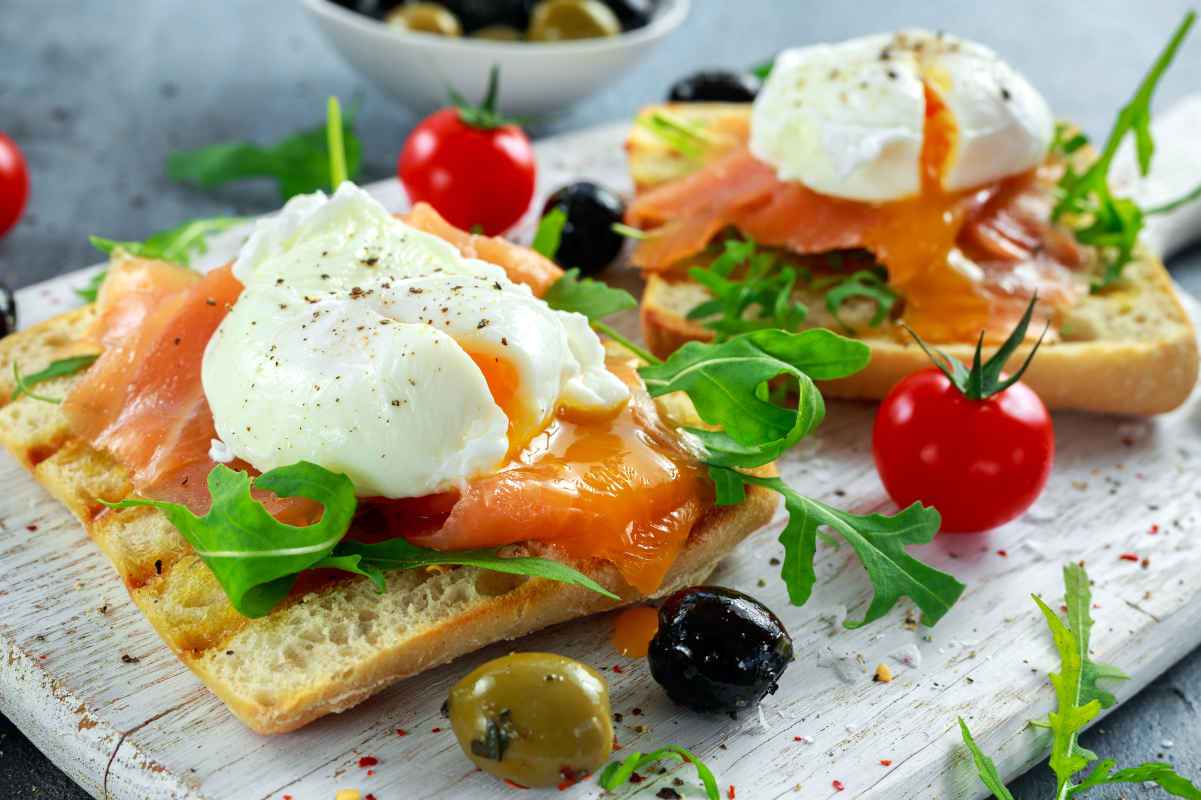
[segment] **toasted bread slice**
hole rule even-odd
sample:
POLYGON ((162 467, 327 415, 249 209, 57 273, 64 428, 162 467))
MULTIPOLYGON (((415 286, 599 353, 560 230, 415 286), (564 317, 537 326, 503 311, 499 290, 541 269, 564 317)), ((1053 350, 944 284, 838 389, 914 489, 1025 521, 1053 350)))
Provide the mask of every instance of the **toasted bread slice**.
MULTIPOLYGON (((1123 282, 1101 293, 1087 295, 1062 318, 1055 336, 1045 342, 1023 378, 1051 408, 1137 414, 1163 413, 1181 405, 1189 396, 1198 379, 1198 350, 1194 327, 1162 262, 1144 248, 1125 270, 1123 282)), ((930 365, 929 359, 902 328, 888 321, 874 328, 869 324, 875 305, 860 298, 845 305, 836 321, 825 308, 823 295, 801 291, 797 297, 810 310, 806 325, 850 333, 871 346, 873 356, 868 367, 854 376, 822 385, 823 393, 836 397, 880 399, 903 377, 930 365)), ((686 317, 689 311, 710 297, 704 288, 680 276, 683 270, 674 275, 648 274, 641 310, 643 335, 652 352, 663 358, 689 340, 711 340, 713 332, 686 317)), ((686 175, 700 164, 675 151, 640 123, 632 128, 626 143, 631 175, 639 191, 686 175)), ((640 119, 662 111, 706 134, 719 149, 727 146, 726 131, 737 129, 737 117, 749 115, 748 105, 706 104, 672 104, 643 109, 640 119)), ((970 364, 975 342, 939 345, 947 353, 970 364)), ((1015 370, 1029 353, 1029 344, 1017 352, 1008 366, 1015 370)))
MULTIPOLYGON (((495 642, 518 637, 546 626, 643 599, 608 563, 599 561, 574 565, 623 598, 618 604, 578 587, 467 568, 389 573, 386 591, 380 595, 366 579, 349 578, 292 598, 265 618, 249 620, 236 613, 208 568, 161 513, 153 509, 106 510, 100 501, 119 501, 133 490, 124 469, 108 456, 73 438, 59 406, 24 397, 10 402, 14 361, 28 374, 43 368, 51 361, 75 353, 93 313, 90 306, 58 317, 0 342, 0 441, 51 493, 71 510, 114 564, 132 598, 170 647, 249 728, 266 735, 291 731, 327 713, 344 711, 394 682, 495 642)), ((752 486, 745 503, 710 511, 693 529, 686 546, 655 596, 704 580, 716 563, 744 538, 770 520, 777 498, 752 486)), ((670 396, 660 406, 661 413, 677 424, 698 422, 689 403, 670 396)), ((73 376, 38 385, 39 394, 62 397, 71 388, 73 376)))

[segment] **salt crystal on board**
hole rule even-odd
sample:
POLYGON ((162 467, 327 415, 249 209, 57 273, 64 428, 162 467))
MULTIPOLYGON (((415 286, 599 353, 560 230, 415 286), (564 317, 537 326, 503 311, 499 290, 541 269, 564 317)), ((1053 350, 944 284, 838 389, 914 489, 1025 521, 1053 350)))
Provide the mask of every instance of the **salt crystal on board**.
POLYGON ((234 461, 234 455, 232 451, 226 443, 219 439, 210 439, 210 445, 209 456, 211 460, 217 463, 226 464, 234 461))
POLYGON ((837 652, 828 646, 818 655, 817 665, 823 668, 832 669, 840 680, 846 683, 856 683, 866 671, 865 665, 851 653, 846 651, 837 652))
POLYGON ((1044 500, 1041 502, 1037 502, 1028 509, 1024 515, 1023 519, 1029 522, 1037 524, 1041 524, 1053 521, 1059 517, 1059 511, 1044 500))

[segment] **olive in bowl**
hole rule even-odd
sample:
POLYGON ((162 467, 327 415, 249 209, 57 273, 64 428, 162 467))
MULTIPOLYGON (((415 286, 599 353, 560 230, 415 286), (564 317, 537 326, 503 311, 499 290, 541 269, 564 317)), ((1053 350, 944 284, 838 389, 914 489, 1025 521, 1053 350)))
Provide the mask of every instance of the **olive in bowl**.
POLYGON ((670 596, 660 608, 658 630, 651 642, 648 657, 651 674, 675 702, 697 711, 735 714, 755 706, 767 695, 776 691, 780 677, 793 658, 793 643, 781 621, 765 606, 750 596, 722 587, 702 586, 683 589, 670 596))
POLYGON ((754 75, 748 73, 714 70, 708 70, 695 73, 679 80, 671 87, 668 98, 669 102, 727 102, 734 103, 754 101, 761 87, 761 81, 754 75))
POLYGON ((625 203, 615 192, 593 182, 581 181, 561 187, 549 197, 543 209, 543 216, 558 208, 565 212, 566 218, 555 260, 565 268, 578 268, 583 275, 595 274, 613 262, 624 246, 624 238, 613 230, 613 225, 622 222, 625 212, 625 203))
POLYGON ((604 678, 593 668, 563 656, 547 653, 517 653, 487 662, 459 681, 451 690, 446 707, 451 726, 466 756, 481 769, 495 776, 528 787, 551 787, 580 774, 591 774, 605 765, 612 752, 614 736, 608 688, 604 678))
POLYGON ((15 295, 5 284, 0 283, 0 338, 5 336, 15 331, 17 323, 17 312, 15 295))

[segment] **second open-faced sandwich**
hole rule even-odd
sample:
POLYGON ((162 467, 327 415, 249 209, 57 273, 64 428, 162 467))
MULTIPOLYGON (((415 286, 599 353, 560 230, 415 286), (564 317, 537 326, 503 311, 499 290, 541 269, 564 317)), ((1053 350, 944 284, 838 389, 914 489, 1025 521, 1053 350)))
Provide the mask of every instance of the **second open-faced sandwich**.
MULTIPOLYGON (((626 220, 646 233, 634 251, 634 262, 647 276, 642 325, 651 349, 662 356, 690 340, 711 340, 766 324, 796 329, 818 325, 844 331, 872 346, 869 368, 827 388, 837 395, 880 398, 902 377, 928 364, 906 327, 961 360, 970 360, 978 336, 998 343, 1037 295, 1037 315, 1048 325, 1041 352, 1023 378, 1052 407, 1152 414, 1181 404, 1197 382, 1198 360, 1194 330, 1160 261, 1136 241, 1143 211, 1108 192, 1104 176, 1124 134, 1136 131, 1143 160, 1151 92, 1183 33, 1161 57, 1099 157, 1056 120, 1039 91, 989 49, 948 35, 913 30, 782 52, 754 103, 676 103, 644 109, 626 144, 637 193, 626 220)), ((1019 365, 1044 326, 1036 325, 1012 362, 1019 365)))

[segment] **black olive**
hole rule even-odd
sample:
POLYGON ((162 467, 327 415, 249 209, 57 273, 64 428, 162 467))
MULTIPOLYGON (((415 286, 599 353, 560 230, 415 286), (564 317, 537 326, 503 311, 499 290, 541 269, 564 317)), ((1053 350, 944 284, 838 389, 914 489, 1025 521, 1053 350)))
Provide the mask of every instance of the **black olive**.
POLYGON ((760 80, 752 74, 717 70, 698 71, 678 81, 672 86, 668 98, 670 102, 753 102, 762 86, 760 80))
POLYGON ((354 11, 382 21, 393 8, 402 4, 403 0, 334 0, 337 4, 354 11))
POLYGON ((470 33, 488 26, 504 25, 523 31, 528 27, 533 6, 535 0, 440 0, 459 20, 465 32, 470 33))
POLYGON ((780 620, 767 608, 752 597, 727 588, 703 586, 681 589, 666 600, 659 612, 659 628, 650 645, 648 657, 652 675, 674 701, 697 711, 731 713, 754 707, 768 694, 777 691, 779 678, 793 658, 792 640, 780 620))
POLYGON ((17 322, 17 312, 15 294, 4 284, 0 282, 0 337, 3 337, 16 330, 17 322))
POLYGON ((594 274, 613 262, 622 249, 624 238, 613 230, 612 225, 623 221, 625 210, 624 201, 611 190, 592 182, 583 181, 570 184, 557 190, 547 201, 543 211, 544 215, 555 208, 562 208, 568 215, 555 261, 566 268, 579 268, 583 275, 594 274))
POLYGON ((650 23, 655 11, 657 0, 602 0, 615 14, 621 23, 623 31, 627 31, 644 27, 650 23))

